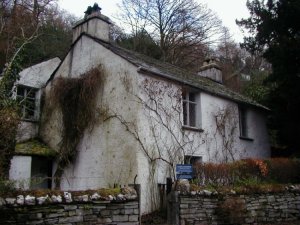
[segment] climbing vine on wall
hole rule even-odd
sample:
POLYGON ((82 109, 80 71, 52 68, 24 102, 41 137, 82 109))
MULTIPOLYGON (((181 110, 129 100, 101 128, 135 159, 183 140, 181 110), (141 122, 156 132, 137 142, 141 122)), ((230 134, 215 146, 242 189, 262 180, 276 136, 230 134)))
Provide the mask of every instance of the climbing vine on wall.
POLYGON ((89 71, 77 78, 68 78, 60 77, 54 80, 50 96, 52 104, 56 105, 61 109, 63 123, 61 147, 60 147, 58 159, 58 167, 55 173, 55 184, 57 188, 60 186, 61 177, 65 168, 76 158, 77 152, 77 147, 87 128, 91 128, 95 120, 96 104, 97 94, 103 79, 103 69, 96 68, 89 71))
POLYGON ((21 69, 21 62, 23 58, 21 53, 22 48, 20 48, 14 55, 6 65, 1 75, 0 84, 0 181, 8 179, 9 172, 10 166, 10 162, 13 156, 15 150, 16 138, 17 130, 20 119, 18 102, 12 97, 14 92, 14 86, 15 82, 19 79, 19 73, 21 69))
POLYGON ((0 109, 0 163, 0 180, 3 179, 7 179, 10 167, 10 161, 13 156, 16 141, 15 140, 17 129, 19 122, 19 115, 14 107, 6 107, 0 109))
POLYGON ((235 160, 235 156, 238 150, 234 148, 235 136, 235 134, 237 130, 237 126, 238 122, 236 117, 233 115, 237 115, 233 107, 227 106, 227 107, 220 109, 215 112, 213 116, 214 116, 216 126, 216 130, 214 135, 215 139, 218 134, 221 139, 221 143, 219 147, 219 151, 216 151, 215 159, 219 161, 227 162, 235 160))

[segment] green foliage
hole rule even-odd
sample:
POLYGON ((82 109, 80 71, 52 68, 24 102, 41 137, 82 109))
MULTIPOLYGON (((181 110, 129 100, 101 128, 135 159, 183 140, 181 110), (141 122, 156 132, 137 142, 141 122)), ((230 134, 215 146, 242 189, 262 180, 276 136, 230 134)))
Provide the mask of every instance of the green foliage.
POLYGON ((21 51, 13 58, 12 58, 10 62, 8 62, 1 75, 0 86, 0 108, 15 106, 16 106, 16 102, 15 100, 10 97, 12 97, 13 89, 15 83, 19 78, 19 72, 20 72, 22 68, 21 67, 22 59, 25 57, 22 57, 23 52, 21 51))
POLYGON ((248 82, 246 84, 243 90, 243 94, 262 104, 267 104, 267 102, 266 101, 270 91, 270 87, 267 85, 266 85, 264 81, 267 79, 268 75, 268 73, 263 71, 251 75, 251 80, 248 82))
POLYGON ((53 104, 59 107, 62 114, 63 128, 61 145, 58 158, 58 168, 55 173, 56 183, 56 187, 59 187, 61 177, 65 168, 76 158, 77 152, 77 146, 83 136, 85 130, 93 125, 96 107, 96 98, 103 76, 103 71, 100 69, 93 69, 78 77, 80 78, 66 78, 60 77, 55 79, 51 90, 51 97, 53 104))
POLYGON ((271 109, 271 115, 269 119, 269 127, 274 133, 278 134, 277 139, 277 143, 281 145, 287 145, 289 149, 299 152, 300 146, 300 119, 299 115, 300 101, 300 38, 299 34, 300 30, 299 22, 300 20, 300 0, 270 0, 266 1, 254 0, 246 2, 251 15, 248 19, 244 19, 236 22, 241 26, 248 30, 252 36, 244 38, 243 47, 252 52, 261 51, 263 55, 272 65, 272 72, 268 79, 270 90, 268 97, 267 104, 271 109))
POLYGON ((18 78, 20 69, 21 71, 20 63, 22 60, 22 50, 15 54, 15 55, 7 65, 5 69, 2 74, 0 82, 0 138, 0 179, 7 179, 9 171, 10 165, 10 161, 13 156, 14 151, 16 142, 15 139, 19 122, 18 104, 12 97, 13 90, 14 84, 18 78))
POLYGON ((15 108, 11 107, 12 108, 5 107, 7 108, 0 108, 0 138, 1 136, 0 143, 0 178, 4 179, 8 178, 8 176, 10 165, 10 161, 13 156, 14 151, 16 142, 15 139, 19 122, 19 116, 15 108))
POLYGON ((9 180, 5 180, 0 178, 0 196, 8 196, 9 193, 13 193, 15 190, 15 184, 14 182, 9 180))

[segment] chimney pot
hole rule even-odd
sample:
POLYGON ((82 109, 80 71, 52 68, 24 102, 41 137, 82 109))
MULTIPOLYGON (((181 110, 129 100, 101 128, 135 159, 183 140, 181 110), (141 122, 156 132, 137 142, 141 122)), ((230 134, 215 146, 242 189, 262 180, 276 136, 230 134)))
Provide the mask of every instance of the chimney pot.
POLYGON ((83 20, 79 21, 73 28, 73 44, 81 34, 84 33, 88 34, 93 37, 99 39, 109 42, 109 36, 110 26, 111 22, 110 22, 109 18, 101 14, 101 9, 98 5, 96 2, 93 6, 89 6, 85 12, 85 16, 83 20))
POLYGON ((222 72, 220 68, 217 64, 215 58, 208 58, 203 62, 203 66, 200 69, 200 70, 197 74, 200 76, 208 78, 216 82, 221 83, 222 83, 222 72))

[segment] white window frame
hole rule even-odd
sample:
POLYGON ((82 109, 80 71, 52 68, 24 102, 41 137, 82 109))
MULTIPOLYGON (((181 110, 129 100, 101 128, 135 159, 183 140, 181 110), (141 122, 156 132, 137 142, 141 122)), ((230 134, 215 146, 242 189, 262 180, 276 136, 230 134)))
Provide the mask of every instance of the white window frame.
POLYGON ((39 90, 36 88, 31 87, 23 85, 18 85, 16 88, 16 99, 20 101, 20 105, 22 120, 34 121, 38 120, 38 94, 39 90), (34 109, 32 110, 26 106, 26 100, 29 99, 34 105, 34 109), (18 90, 22 87, 23 91, 22 95, 18 94, 18 90), (27 113, 28 111, 32 111, 33 112, 33 116, 26 116, 28 115, 27 113), (34 97, 29 97, 30 92, 34 92, 34 97))
POLYGON ((239 116, 239 124, 240 134, 240 138, 249 140, 253 140, 250 138, 249 137, 249 130, 248 115, 248 111, 246 107, 242 105, 241 104, 238 108, 239 116))
POLYGON ((201 106, 200 97, 200 93, 192 90, 183 90, 182 95, 182 104, 183 110, 182 108, 183 116, 183 127, 185 128, 200 129, 201 131, 201 109, 200 104, 201 106), (190 112, 192 104, 194 107, 194 120, 193 118, 194 124, 192 124, 192 119, 190 118, 191 114, 190 112), (194 95, 194 99, 193 101, 190 97, 190 93, 194 95), (184 106, 185 104, 185 108, 184 106))

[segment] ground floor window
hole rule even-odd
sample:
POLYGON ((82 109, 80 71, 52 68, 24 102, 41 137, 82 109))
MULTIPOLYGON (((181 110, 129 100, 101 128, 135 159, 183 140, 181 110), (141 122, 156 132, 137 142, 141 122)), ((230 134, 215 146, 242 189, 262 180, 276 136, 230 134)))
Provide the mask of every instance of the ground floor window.
POLYGON ((184 159, 185 164, 192 164, 194 167, 194 165, 202 163, 202 157, 200 156, 194 156, 186 155, 184 159))

